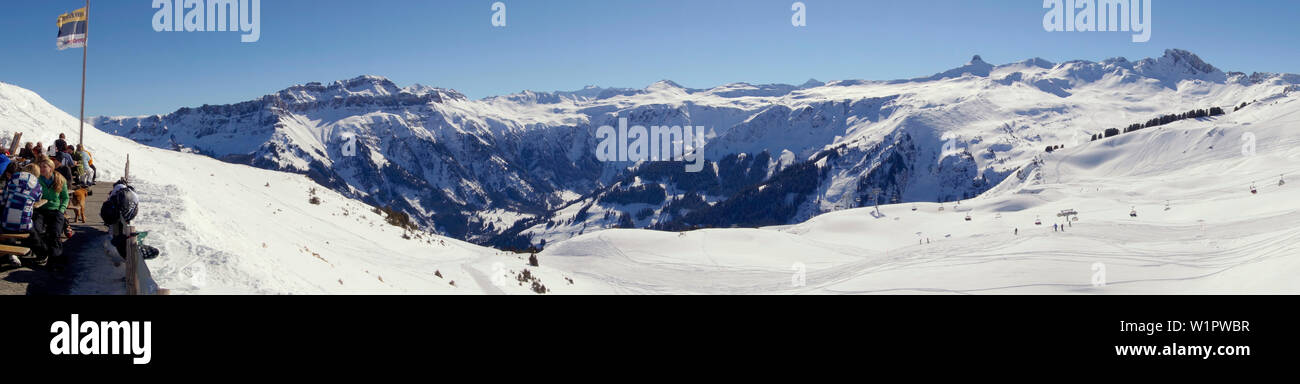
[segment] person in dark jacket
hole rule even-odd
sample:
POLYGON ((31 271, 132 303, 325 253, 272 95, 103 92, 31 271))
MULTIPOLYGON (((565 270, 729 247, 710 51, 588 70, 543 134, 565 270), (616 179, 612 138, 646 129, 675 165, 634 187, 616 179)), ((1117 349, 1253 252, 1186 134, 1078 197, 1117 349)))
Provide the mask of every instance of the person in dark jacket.
POLYGON ((76 182, 72 170, 75 165, 75 161, 68 149, 70 149, 65 147, 65 149, 56 153, 52 158, 56 163, 56 171, 64 177, 64 179, 71 183, 76 182))
POLYGON ((59 152, 63 152, 67 149, 67 144, 65 135, 61 133, 58 138, 55 142, 55 149, 59 152))
POLYGON ((136 195, 134 189, 124 180, 120 180, 114 184, 114 188, 105 202, 101 207, 100 215, 105 224, 110 226, 120 222, 129 225, 136 215, 138 204, 136 195))
POLYGON ((64 147, 65 149, 58 151, 53 158, 57 161, 59 166, 65 166, 70 167, 75 166, 75 160, 72 154, 71 148, 64 147))
POLYGON ((35 155, 33 148, 33 143, 29 142, 26 142, 23 148, 17 156, 29 160, 34 159, 35 155))

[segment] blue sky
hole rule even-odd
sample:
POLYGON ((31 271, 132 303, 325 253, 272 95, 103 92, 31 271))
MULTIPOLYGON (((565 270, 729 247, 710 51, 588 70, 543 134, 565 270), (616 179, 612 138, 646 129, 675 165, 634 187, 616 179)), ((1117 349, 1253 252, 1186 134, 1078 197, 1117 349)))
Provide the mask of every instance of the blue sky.
MULTIPOLYGON (((1154 0, 1153 35, 1148 43, 1132 43, 1128 32, 1045 32, 1042 0, 807 0, 807 27, 791 26, 791 0, 507 0, 507 28, 492 28, 492 0, 263 0, 260 42, 241 44, 238 32, 154 32, 152 0, 97 0, 92 5, 87 116, 169 113, 180 107, 247 101, 296 84, 339 80, 366 74, 385 76, 403 86, 415 83, 456 89, 474 98, 531 90, 573 90, 588 85, 642 87, 662 79, 700 88, 734 82, 799 84, 812 77, 820 80, 912 78, 962 65, 976 53, 995 65, 1038 56, 1055 62, 1074 59, 1098 60, 1118 56, 1136 59, 1160 55, 1166 48, 1186 48, 1224 70, 1300 73, 1300 1, 1154 0)), ((83 6, 80 0, 6 1, 0 8, 0 80, 34 90, 65 111, 77 113, 80 87, 80 50, 55 51, 56 16, 83 6)))

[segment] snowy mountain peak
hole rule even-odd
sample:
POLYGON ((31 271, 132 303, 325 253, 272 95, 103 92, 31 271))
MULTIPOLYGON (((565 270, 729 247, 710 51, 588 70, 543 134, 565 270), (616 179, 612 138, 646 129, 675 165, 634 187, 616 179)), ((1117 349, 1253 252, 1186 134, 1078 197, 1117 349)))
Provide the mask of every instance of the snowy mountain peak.
POLYGON ((1037 57, 1020 62, 1019 63, 1027 66, 1048 69, 1054 68, 1055 64, 1053 62, 1037 57))
POLYGON ((646 90, 651 92, 658 91, 686 91, 686 89, 680 85, 670 80, 661 80, 647 87, 646 90))
POLYGON ((988 77, 994 68, 994 66, 984 61, 980 55, 975 55, 966 65, 927 77, 914 79, 911 81, 933 81, 954 78, 958 78, 969 75, 980 77, 988 77))
POLYGON ((1168 86, 1174 86, 1184 80, 1198 80, 1222 83, 1227 80, 1227 75, 1212 65, 1204 61, 1197 55, 1183 49, 1168 49, 1161 58, 1147 58, 1136 63, 1132 68, 1136 73, 1154 79, 1160 80, 1168 86))
POLYGON ((1202 60, 1199 56, 1186 50, 1178 49, 1167 49, 1161 58, 1157 59, 1157 63, 1165 64, 1176 67, 1184 67, 1188 69, 1190 74, 1207 74, 1219 71, 1218 69, 1202 60))
POLYGON ((606 88, 595 85, 586 85, 582 89, 574 91, 562 91, 554 92, 554 94, 567 98, 580 101, 600 98, 604 94, 608 92, 612 92, 635 91, 633 90, 618 88, 606 88))
POLYGON ((346 90, 351 93, 360 94, 367 94, 376 96, 389 95, 400 93, 402 89, 396 86, 397 85, 385 77, 369 75, 365 75, 344 81, 339 81, 335 83, 340 85, 346 90))
POLYGON ((333 100, 344 100, 392 97, 404 98, 413 103, 426 99, 433 101, 440 101, 448 99, 465 100, 466 96, 454 90, 434 87, 417 84, 404 88, 398 86, 390 80, 381 76, 363 75, 351 79, 335 81, 326 85, 318 82, 314 82, 290 87, 271 96, 294 104, 323 102, 333 100))
POLYGON ((391 81, 385 77, 381 76, 373 75, 361 75, 349 80, 346 80, 350 82, 355 81, 374 82, 378 83, 387 82, 391 83, 391 81))
POLYGON ((814 78, 810 78, 810 79, 799 86, 803 89, 821 87, 827 84, 818 80, 814 78))
POLYGON ((604 88, 594 85, 587 85, 581 89, 573 91, 565 91, 543 92, 529 90, 525 90, 518 93, 500 96, 493 96, 485 98, 484 101, 491 102, 496 102, 500 101, 524 105, 533 104, 556 104, 565 101, 581 102, 596 99, 607 93, 625 91, 622 89, 604 88))
POLYGON ((1102 61, 1101 64, 1105 65, 1114 66, 1130 66, 1131 68, 1131 64, 1126 57, 1115 57, 1114 58, 1110 58, 1102 61))
POLYGON ((442 90, 440 88, 432 87, 417 83, 402 89, 402 91, 413 94, 418 96, 427 94, 435 92, 442 90))

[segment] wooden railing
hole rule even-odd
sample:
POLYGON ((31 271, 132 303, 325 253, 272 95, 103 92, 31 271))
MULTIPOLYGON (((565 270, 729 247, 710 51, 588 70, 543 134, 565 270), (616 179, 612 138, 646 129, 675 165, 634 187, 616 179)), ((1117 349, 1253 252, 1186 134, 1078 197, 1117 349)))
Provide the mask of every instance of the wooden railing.
MULTIPOLYGON (((160 293, 144 260, 139 251, 138 240, 134 227, 119 220, 110 227, 110 233, 113 239, 124 238, 123 244, 117 250, 125 260, 126 275, 125 279, 127 295, 154 295, 160 293)), ((130 158, 127 154, 125 171, 123 179, 129 181, 130 158)))
POLYGON ((127 295, 150 295, 158 293, 154 284, 149 270, 139 251, 138 240, 133 227, 119 222, 111 227, 110 231, 114 239, 123 238, 124 242, 117 250, 125 260, 125 279, 127 295))

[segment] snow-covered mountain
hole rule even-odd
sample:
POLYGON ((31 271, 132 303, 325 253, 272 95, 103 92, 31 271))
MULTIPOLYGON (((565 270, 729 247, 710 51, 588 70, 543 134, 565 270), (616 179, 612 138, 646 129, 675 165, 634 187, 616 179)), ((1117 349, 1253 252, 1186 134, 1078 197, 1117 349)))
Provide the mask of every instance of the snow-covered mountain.
POLYGON ((378 206, 386 206, 409 213, 422 224, 436 223, 440 232, 467 238, 467 220, 480 212, 509 212, 505 217, 544 212, 548 205, 562 201, 561 188, 576 189, 593 183, 592 159, 573 158, 548 148, 573 139, 560 132, 530 130, 529 125, 563 123, 559 121, 520 122, 496 119, 480 105, 453 91, 421 86, 399 88, 389 81, 378 77, 362 77, 326 85, 316 83, 292 87, 259 100, 231 105, 182 109, 170 115, 127 119, 97 119, 96 124, 110 131, 156 147, 200 153, 231 162, 247 164, 262 168, 302 173, 326 187, 378 206), (355 137, 355 145, 345 150, 344 143, 355 137), (549 164, 545 169, 537 169, 536 162, 549 164), (552 172, 562 177, 547 178, 552 172))
POLYGON ((1049 154, 1042 154, 981 196, 960 202, 895 204, 826 213, 799 224, 748 229, 706 229, 679 233, 618 229, 585 234, 548 246, 541 259, 578 277, 610 282, 607 293, 818 294, 1300 294, 1300 201, 1295 178, 1300 172, 1300 89, 1293 87, 1225 115, 1179 121, 1095 141, 1086 141, 1049 154), (1066 210, 1075 210, 1077 220, 1067 221, 1057 214, 1066 210))
MULTIPOLYGON (((1300 208, 1291 178, 1300 171, 1300 80, 1294 75, 1223 73, 1178 50, 1158 60, 1051 63, 1038 59, 993 67, 990 71, 905 81, 808 83, 777 97, 783 87, 736 84, 709 90, 688 89, 666 82, 641 90, 594 90, 569 94, 526 93, 476 101, 429 87, 307 86, 309 94, 284 95, 340 113, 377 107, 372 117, 390 120, 427 107, 449 117, 450 104, 481 113, 532 115, 533 123, 512 126, 468 125, 483 131, 455 131, 462 141, 533 134, 554 138, 564 125, 540 118, 608 103, 609 112, 572 112, 604 125, 621 110, 635 121, 737 121, 713 131, 705 173, 688 174, 676 163, 641 164, 626 172, 620 164, 600 164, 587 194, 558 189, 558 208, 515 227, 535 241, 548 240, 539 267, 526 267, 521 257, 385 222, 395 216, 318 185, 321 176, 259 169, 184 152, 149 147, 87 127, 86 136, 104 179, 115 178, 128 153, 142 202, 136 224, 164 254, 149 264, 162 287, 185 293, 532 293, 535 281, 558 293, 1300 293, 1294 277, 1300 270, 1300 208), (1091 135, 1164 115, 1221 106, 1226 114, 1180 119, 1093 141, 1091 135), (691 227, 746 223, 744 227, 668 232, 640 229, 595 230, 620 224, 623 212, 635 226, 691 227), (897 195, 901 203, 850 209, 868 188, 882 188, 886 201, 897 195), (1079 213, 1060 233, 1049 226, 1068 223, 1055 215, 1069 208, 1079 213), (958 202, 930 202, 965 193, 979 194, 958 202)), ((0 82, 0 135, 23 131, 25 140, 49 140, 61 133, 75 133, 78 121, 29 91, 0 82)), ((357 159, 400 158, 378 150, 375 142, 404 143, 398 135, 368 136, 358 129, 357 159)), ((262 167, 294 165, 299 153, 285 150, 254 157, 262 167)), ((302 142, 285 124, 265 133, 279 143, 302 142)), ((234 122, 190 139, 217 140, 234 122)), ((261 112, 231 113, 229 121, 254 121, 261 112)), ((209 108, 259 112, 262 104, 209 108)), ((398 132, 396 123, 352 125, 398 132)), ((349 185, 345 192, 363 197, 375 194, 349 185)), ((385 162, 383 178, 401 172, 385 162)), ((515 210, 501 209, 490 214, 505 218, 515 210)), ((585 132, 589 125, 573 125, 567 130, 585 132)), ((208 155, 207 148, 182 146, 208 155)))
MULTIPOLYGON (((533 282, 559 294, 590 284, 548 267, 530 267, 518 256, 420 231, 389 224, 391 215, 320 186, 305 176, 221 162, 204 156, 154 148, 86 126, 84 142, 96 160, 100 182, 111 182, 121 177, 129 155, 131 180, 140 200, 139 213, 132 225, 150 234, 145 242, 160 249, 162 256, 148 263, 158 285, 177 293, 222 294, 458 294, 533 293, 533 282)), ((77 138, 78 119, 52 106, 34 92, 0 82, 0 135, 6 140, 21 131, 23 140, 50 143, 61 133, 77 138)), ((87 207, 87 215, 96 215, 99 207, 87 207)), ((99 276, 73 276, 77 279, 94 279, 99 276)), ((76 257, 109 257, 91 254, 76 257)))
POLYGON ((299 173, 347 196, 410 213, 414 220, 445 235, 500 246, 550 244, 601 229, 616 227, 679 229, 702 227, 752 227, 798 223, 823 213, 871 204, 880 188, 880 202, 953 202, 973 198, 1006 180, 1052 145, 1078 146, 1108 128, 1120 128, 1166 114, 1237 105, 1283 93, 1300 83, 1297 75, 1225 73, 1185 50, 1168 50, 1160 59, 1053 62, 1037 59, 996 66, 976 56, 968 64, 936 75, 908 80, 808 82, 800 86, 732 84, 706 89, 691 89, 666 80, 642 89, 587 88, 576 92, 530 92, 471 101, 455 91, 416 85, 404 88, 371 75, 329 84, 302 84, 248 103, 183 109, 163 116, 98 118, 94 123, 109 132, 155 147, 195 152, 232 162, 299 173), (709 132, 704 173, 688 174, 679 163, 602 163, 595 156, 598 126, 616 124, 623 117, 632 125, 705 126, 709 132), (348 137, 356 137, 355 157, 346 154, 348 137))

